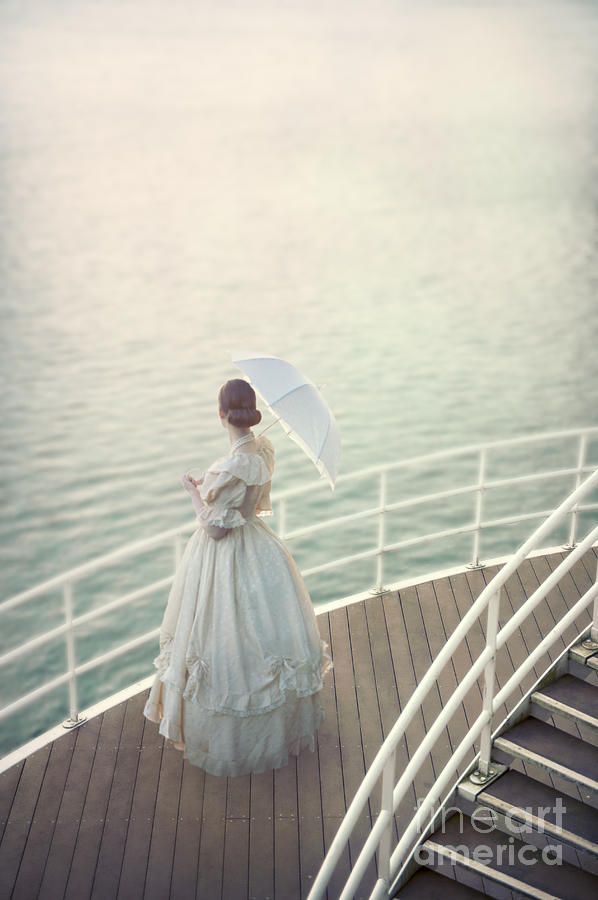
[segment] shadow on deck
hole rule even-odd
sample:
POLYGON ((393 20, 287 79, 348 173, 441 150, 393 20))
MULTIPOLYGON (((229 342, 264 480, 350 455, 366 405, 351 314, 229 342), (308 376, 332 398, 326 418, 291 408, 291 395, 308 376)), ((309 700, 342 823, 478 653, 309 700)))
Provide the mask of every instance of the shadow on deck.
MULTIPOLYGON (((113 707, 38 750, 0 775, 0 896, 8 898, 117 898, 263 900, 299 900, 307 895, 323 857, 366 770, 419 680, 482 588, 499 569, 490 567, 419 584, 321 615, 318 620, 322 637, 330 645, 335 668, 327 677, 322 695, 326 716, 315 753, 306 752, 282 770, 233 779, 216 778, 189 764, 142 714, 148 689, 113 707)), ((512 638, 497 659, 497 681, 500 687, 539 640, 594 581, 597 554, 591 550, 512 638)), ((483 621, 460 647, 400 744, 397 764, 399 772, 484 643, 483 621)), ((416 803, 480 711, 481 689, 478 683, 468 695, 396 816, 397 835, 416 803)), ((565 556, 560 553, 528 560, 508 582, 501 599, 501 622, 511 615, 565 556)), ((328 896, 335 899, 378 809, 368 808, 341 863, 328 896)), ((590 618, 586 612, 551 652, 554 659, 590 618)), ((547 656, 523 688, 527 689, 551 661, 547 656)), ((522 696, 522 690, 510 700, 510 709, 522 696)))

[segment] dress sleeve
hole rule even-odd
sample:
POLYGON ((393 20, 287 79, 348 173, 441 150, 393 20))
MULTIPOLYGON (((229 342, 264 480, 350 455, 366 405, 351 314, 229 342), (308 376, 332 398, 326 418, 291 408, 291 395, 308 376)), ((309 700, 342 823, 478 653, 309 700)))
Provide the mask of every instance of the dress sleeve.
POLYGON ((199 523, 204 526, 218 526, 224 528, 234 528, 245 524, 245 520, 238 508, 242 504, 245 497, 247 486, 244 481, 229 473, 224 471, 216 473, 208 471, 198 491, 205 506, 196 517, 199 523))

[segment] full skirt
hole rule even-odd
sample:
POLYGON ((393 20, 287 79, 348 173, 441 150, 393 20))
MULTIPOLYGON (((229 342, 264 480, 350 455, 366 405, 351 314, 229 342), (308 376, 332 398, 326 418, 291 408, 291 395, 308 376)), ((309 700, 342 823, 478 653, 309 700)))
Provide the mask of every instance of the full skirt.
POLYGON ((322 680, 331 663, 326 644, 320 639, 315 614, 301 575, 285 545, 261 518, 254 517, 216 542, 200 527, 191 535, 177 568, 160 630, 160 652, 153 662, 158 670, 144 708, 144 716, 159 724, 159 733, 171 740, 189 761, 213 775, 241 776, 286 766, 290 754, 297 755, 304 749, 315 750, 315 735, 324 717, 320 699, 322 680))

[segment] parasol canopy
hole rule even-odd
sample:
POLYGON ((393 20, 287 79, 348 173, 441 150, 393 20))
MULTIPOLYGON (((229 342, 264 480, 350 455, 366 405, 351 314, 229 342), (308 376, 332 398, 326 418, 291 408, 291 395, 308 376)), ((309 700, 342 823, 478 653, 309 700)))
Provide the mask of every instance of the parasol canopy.
POLYGON ((340 433, 335 419, 319 388, 293 365, 280 358, 269 355, 237 351, 232 353, 232 361, 247 377, 255 390, 269 410, 277 417, 288 436, 298 444, 333 488, 336 480, 341 447, 340 433))

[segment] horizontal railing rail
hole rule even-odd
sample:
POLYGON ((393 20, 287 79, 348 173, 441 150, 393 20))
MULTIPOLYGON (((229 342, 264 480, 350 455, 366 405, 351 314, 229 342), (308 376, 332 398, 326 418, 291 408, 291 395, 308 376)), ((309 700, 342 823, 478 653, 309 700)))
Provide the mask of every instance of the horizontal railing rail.
MULTIPOLYGON (((355 562, 377 560, 374 591, 383 589, 386 559, 394 553, 469 533, 474 537, 470 565, 479 566, 483 532, 543 518, 550 513, 544 509, 490 519, 484 518, 484 496, 494 489, 574 478, 577 486, 592 468, 587 461, 587 450, 591 441, 598 438, 598 426, 590 428, 551 432, 443 450, 421 456, 365 468, 339 477, 337 485, 359 483, 363 479, 379 478, 377 504, 295 529, 286 529, 289 505, 326 487, 322 481, 272 494, 278 513, 278 533, 285 541, 329 533, 334 534, 347 525, 374 520, 374 541, 371 547, 301 569, 305 578, 344 569, 355 562), (471 521, 398 541, 386 538, 389 514, 469 495, 474 499, 471 521), (464 459, 469 456, 477 458, 478 479, 451 488, 393 501, 389 497, 389 475, 400 470, 414 470, 464 459), (490 455, 503 449, 575 441, 573 465, 509 477, 489 479, 486 475, 490 455)), ((53 577, 0 603, 0 617, 28 602, 57 590, 63 591, 64 622, 0 655, 0 667, 8 666, 53 640, 63 637, 66 645, 67 671, 6 704, 0 711, 0 722, 64 684, 68 684, 70 715, 63 724, 68 727, 79 723, 77 679, 84 672, 127 654, 131 649, 156 640, 160 629, 154 628, 84 662, 77 662, 75 636, 78 629, 102 616, 170 588, 174 573, 117 598, 109 599, 92 610, 78 615, 74 615, 73 590, 83 579, 151 550, 171 545, 174 552, 174 571, 182 556, 184 539, 197 528, 197 521, 191 521, 100 556, 53 577)), ((570 511, 569 547, 575 545, 580 514, 598 509, 595 503, 577 503, 570 511)))
POLYGON ((594 603, 591 637, 598 640, 598 577, 580 599, 541 641, 495 696, 494 689, 495 664, 497 651, 580 558, 598 542, 598 525, 592 528, 502 628, 498 629, 500 593, 505 584, 534 549, 579 506, 579 501, 598 485, 598 468, 556 508, 491 580, 481 592, 452 634, 416 688, 379 750, 356 793, 338 830, 308 896, 308 900, 320 900, 359 820, 382 775, 382 794, 380 811, 340 896, 340 900, 351 900, 375 854, 378 853, 378 876, 369 900, 389 896, 390 887, 409 854, 417 844, 423 825, 431 815, 464 758, 479 739, 481 745, 476 760, 481 781, 490 777, 493 716, 517 688, 533 666, 584 610, 594 603), (444 766, 402 834, 394 851, 390 853, 394 813, 409 789, 439 737, 448 725, 468 692, 483 674, 484 678, 483 702, 478 717, 444 766), (459 683, 410 759, 396 784, 394 777, 397 748, 414 716, 418 713, 442 671, 478 620, 486 612, 486 646, 459 683))

